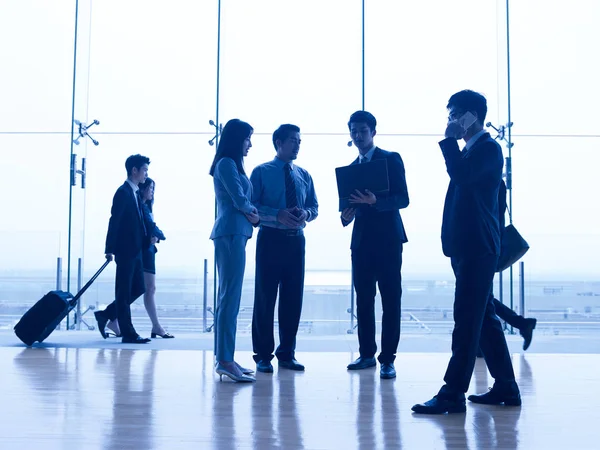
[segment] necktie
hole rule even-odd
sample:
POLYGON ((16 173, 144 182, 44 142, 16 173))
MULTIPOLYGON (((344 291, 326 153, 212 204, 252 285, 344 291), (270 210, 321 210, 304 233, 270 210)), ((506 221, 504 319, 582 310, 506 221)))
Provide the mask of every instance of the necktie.
POLYGON ((284 166, 285 180, 286 208, 293 208, 298 206, 297 196, 296 191, 294 180, 291 173, 291 167, 290 162, 284 166))

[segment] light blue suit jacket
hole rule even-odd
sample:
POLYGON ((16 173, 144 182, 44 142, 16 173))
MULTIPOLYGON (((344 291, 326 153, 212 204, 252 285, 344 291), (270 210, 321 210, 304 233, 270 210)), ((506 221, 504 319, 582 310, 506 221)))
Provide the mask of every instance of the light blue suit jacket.
POLYGON ((210 239, 214 239, 222 236, 233 235, 242 235, 251 238, 253 231, 253 226, 249 221, 244 214, 252 212, 255 209, 250 200, 252 196, 252 185, 246 175, 239 173, 238 169, 234 161, 230 158, 222 158, 216 165, 214 173, 214 186, 217 205, 217 217, 211 234, 210 239))

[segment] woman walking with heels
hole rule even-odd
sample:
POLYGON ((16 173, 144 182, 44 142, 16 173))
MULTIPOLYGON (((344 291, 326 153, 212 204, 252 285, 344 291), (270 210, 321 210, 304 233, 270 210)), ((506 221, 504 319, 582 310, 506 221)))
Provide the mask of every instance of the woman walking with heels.
POLYGON ((142 200, 142 206, 145 222, 151 236, 151 243, 150 247, 144 250, 142 255, 144 272, 145 289, 144 298, 144 305, 152 324, 151 338, 155 338, 160 337, 164 339, 173 338, 175 337, 164 330, 160 323, 157 315, 155 299, 156 285, 156 269, 155 260, 157 249, 156 244, 162 240, 166 239, 163 232, 157 227, 154 221, 153 211, 155 183, 152 179, 146 178, 145 182, 139 185, 140 196, 142 200))
POLYGON ((210 237, 214 243, 219 281, 218 298, 215 319, 217 373, 222 379, 224 375, 237 382, 252 382, 256 379, 250 375, 253 371, 242 367, 234 361, 235 342, 238 316, 240 305, 246 258, 245 251, 246 244, 259 220, 257 209, 251 204, 252 186, 244 170, 243 160, 252 146, 251 139, 253 129, 249 124, 237 119, 232 119, 224 126, 210 172, 213 177, 218 214, 210 237))

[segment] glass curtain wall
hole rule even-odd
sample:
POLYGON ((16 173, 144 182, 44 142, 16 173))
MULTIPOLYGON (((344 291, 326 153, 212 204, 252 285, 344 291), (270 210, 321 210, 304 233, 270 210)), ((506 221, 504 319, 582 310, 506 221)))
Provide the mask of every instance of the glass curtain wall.
MULTIPOLYGON (((248 121, 256 129, 246 170, 275 157, 271 134, 281 123, 297 123, 303 132, 298 163, 313 175, 320 206, 320 216, 306 228, 306 290, 301 333, 344 334, 350 329, 350 230, 339 223, 335 168, 352 162, 358 151, 348 145, 347 117, 363 106, 378 118, 376 145, 403 155, 411 203, 402 213, 409 239, 404 250, 403 328, 415 332, 450 331, 454 284, 449 262, 441 253, 440 233, 442 206, 448 179, 438 145, 446 124, 446 102, 451 94, 466 87, 486 94, 489 107, 487 120, 497 127, 507 124, 510 98, 512 122, 513 220, 532 248, 524 258, 526 314, 540 319, 540 329, 555 333, 594 331, 600 322, 600 275, 594 263, 600 248, 593 203, 588 207, 583 194, 596 192, 595 151, 600 139, 593 108, 600 100, 600 65, 589 57, 600 34, 593 21, 600 11, 594 0, 571 2, 511 2, 507 21, 505 1, 481 2, 476 0, 404 2, 390 0, 278 1, 148 1, 84 0, 54 3, 14 0, 0 16, 0 39, 11 44, 0 47, 0 57, 6 69, 0 75, 0 145, 2 152, 0 187, 6 195, 0 227, 4 237, 0 268, 1 327, 10 329, 26 308, 56 285, 57 258, 63 257, 62 287, 75 291, 80 257, 85 282, 103 261, 105 235, 113 193, 125 178, 124 160, 129 154, 142 153, 152 158, 149 176, 156 180, 155 219, 167 236, 157 255, 157 301, 164 324, 172 330, 201 330, 204 259, 209 262, 208 304, 213 302, 213 243, 208 239, 214 218, 214 194, 208 171, 215 149, 213 119, 224 125, 231 117, 248 121), (88 131, 99 145, 83 135, 73 147, 78 171, 86 160, 85 190, 79 173, 70 187, 72 116, 85 127, 98 120, 88 131), (507 22, 510 26, 510 48, 507 43, 507 22), (510 49, 510 93, 508 83, 510 49)), ((249 332, 254 290, 255 238, 249 241, 240 328, 249 332)), ((102 307, 114 298, 114 264, 85 295, 81 306, 102 307)), ((140 300, 133 309, 142 330, 149 325, 140 300)), ((512 305, 519 310, 518 272, 514 268, 512 305)), ((504 274, 504 301, 509 303, 509 273, 504 274)))
POLYGON ((56 288, 57 257, 67 258, 67 218, 68 210, 71 106, 73 73, 75 1, 49 2, 31 0, 26 2, 14 1, 3 2, 0 8, 0 60, 3 68, 0 74, 0 187, 2 194, 2 210, 0 228, 3 243, 0 258, 0 328, 10 330, 27 308, 49 291, 56 288))
MULTIPOLYGON (((177 0, 168 4, 159 1, 91 2, 90 40, 84 44, 89 55, 89 87, 85 101, 90 117, 100 120, 96 137, 101 145, 88 148, 88 185, 85 192, 85 274, 90 277, 103 260, 106 231, 114 192, 126 179, 125 160, 129 155, 139 153, 150 157, 149 177, 156 182, 154 210, 155 220, 168 238, 159 244, 156 257, 157 283, 156 300, 162 325, 172 330, 199 330, 202 315, 203 261, 213 259, 213 246, 209 238, 214 212, 212 181, 207 173, 215 150, 209 143, 216 131, 208 122, 216 116, 217 2, 199 2, 191 0, 177 0)), ((102 308, 114 298, 114 264, 86 295, 86 303, 102 308)), ((141 298, 132 305, 132 314, 140 331, 150 326, 141 298)))
MULTIPOLYGON (((319 203, 319 217, 306 226, 306 281, 302 321, 300 333, 336 334, 345 333, 349 326, 350 268, 350 230, 342 228, 339 217, 335 167, 350 164, 356 153, 346 145, 349 139, 347 123, 350 113, 361 108, 362 84, 362 0, 337 0, 325 2, 314 0, 300 2, 271 0, 259 2, 249 2, 242 0, 223 0, 222 5, 221 70, 220 110, 223 124, 232 117, 248 121, 254 128, 253 147, 245 161, 248 174, 257 165, 276 157, 271 135, 280 124, 291 123, 300 126, 302 142, 296 164, 308 170, 313 178, 319 203)), ((245 285, 242 306, 242 328, 249 330, 253 302, 256 238, 248 242, 245 285)))
POLYGON ((600 16, 600 4, 592 0, 581 0, 569 3, 556 1, 548 2, 534 0, 526 2, 511 2, 511 28, 513 128, 514 222, 532 246, 525 258, 525 290, 528 313, 542 321, 543 329, 554 335, 564 333, 587 333, 599 330, 600 322, 600 270, 596 261, 600 250, 600 235, 597 224, 600 218, 594 201, 599 188, 597 169, 599 160, 600 130, 595 116, 600 99, 600 89, 597 82, 600 76, 600 63, 590 56, 600 35, 595 19, 600 16))

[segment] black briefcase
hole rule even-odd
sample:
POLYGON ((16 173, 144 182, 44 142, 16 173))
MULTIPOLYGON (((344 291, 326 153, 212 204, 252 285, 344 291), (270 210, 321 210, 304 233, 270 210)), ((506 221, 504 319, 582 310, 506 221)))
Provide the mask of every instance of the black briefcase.
POLYGON ((529 249, 529 245, 512 224, 505 227, 502 233, 501 240, 501 250, 496 272, 501 272, 508 268, 522 258, 529 249))
POLYGON ((44 340, 55 330, 58 325, 75 307, 79 299, 111 261, 107 260, 89 281, 74 297, 71 293, 63 291, 51 291, 31 307, 14 327, 15 335, 28 346, 30 346, 37 341, 41 343, 44 340))

